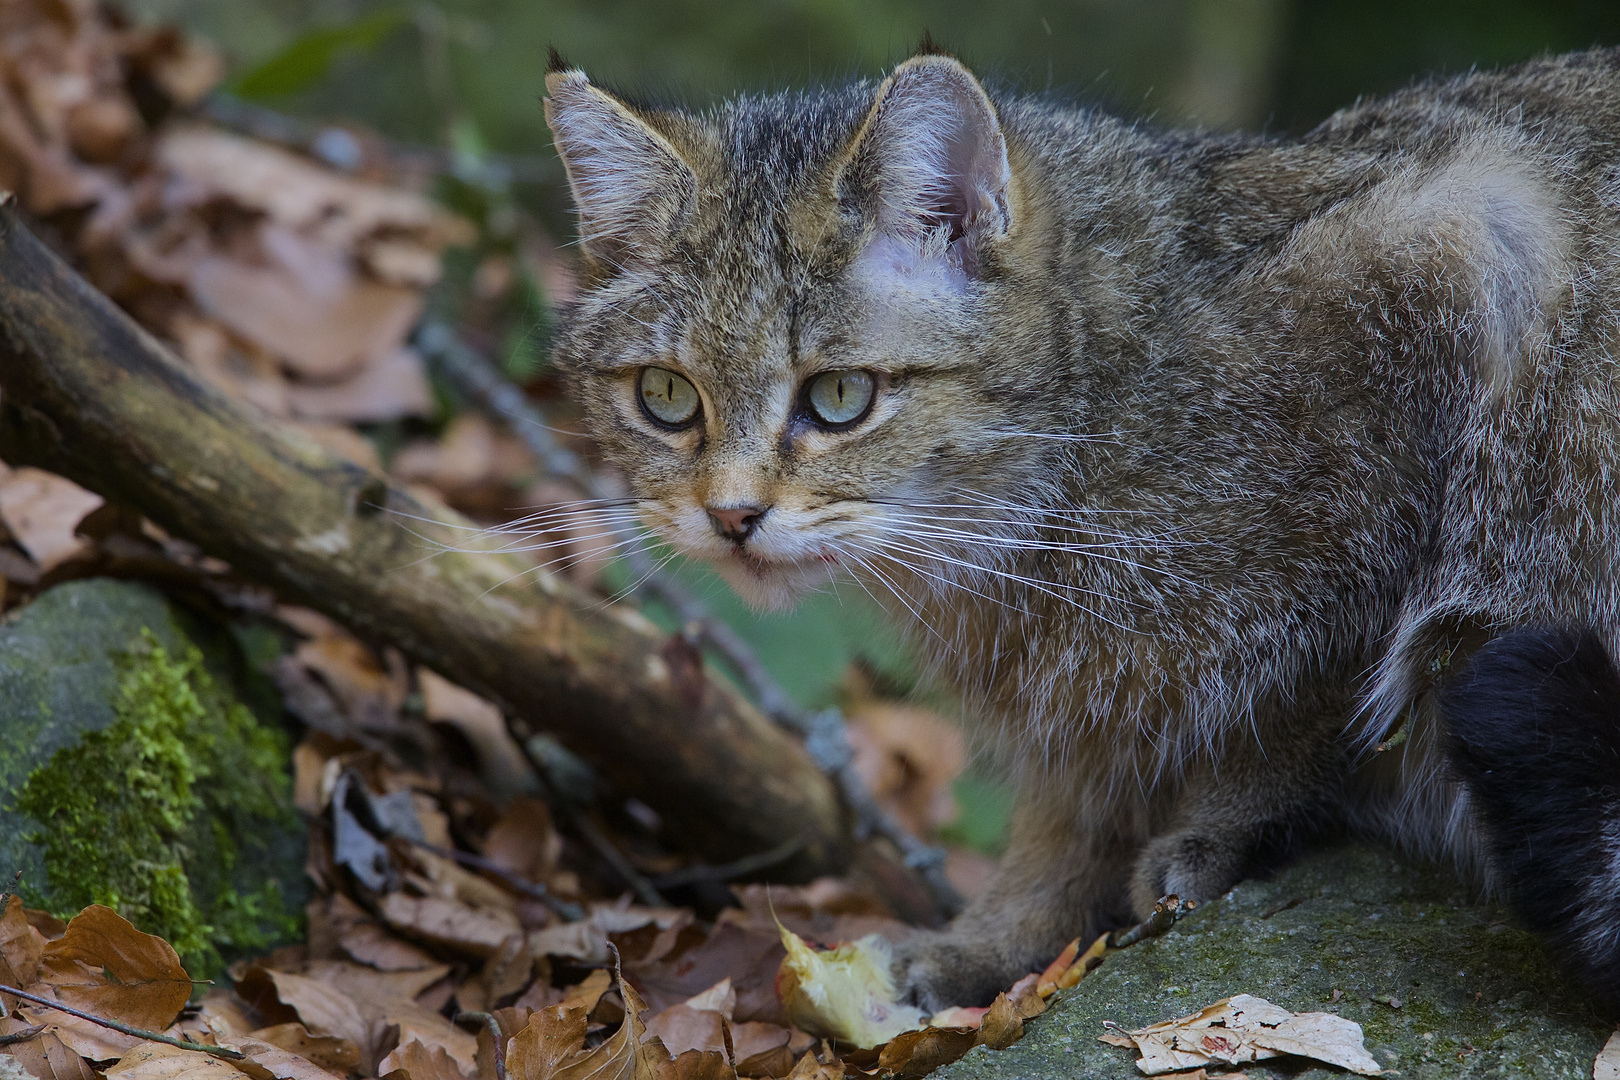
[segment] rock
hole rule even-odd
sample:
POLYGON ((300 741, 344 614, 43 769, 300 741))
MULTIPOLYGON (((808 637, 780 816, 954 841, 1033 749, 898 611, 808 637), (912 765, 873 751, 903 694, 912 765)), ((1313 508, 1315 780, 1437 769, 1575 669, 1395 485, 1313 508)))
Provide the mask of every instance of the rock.
MULTIPOLYGON (((1099 1043, 1106 1019, 1131 1029, 1196 1011, 1222 998, 1246 992, 1297 1012, 1331 1011, 1362 1024, 1368 1051, 1403 1080, 1592 1077, 1592 1062, 1615 1025, 1558 970, 1533 935, 1515 927, 1501 909, 1472 901, 1466 888, 1442 870, 1406 862, 1375 848, 1355 845, 1314 855, 1270 880, 1245 882, 1186 918, 1165 935, 1109 956, 1097 970, 1029 1026, 1023 1040, 999 1054, 980 1047, 936 1075, 941 1080, 1082 1080, 1138 1077, 1135 1051, 1099 1043)), ((1245 1067, 1251 1077, 1322 1080, 1348 1075, 1334 1068, 1303 1068, 1298 1058, 1245 1067)))
POLYGON ((265 947, 295 935, 304 896, 302 824, 290 805, 286 740, 275 715, 262 720, 242 703, 242 687, 234 676, 243 666, 227 633, 184 612, 147 585, 92 578, 51 588, 0 627, 0 875, 7 883, 20 868, 24 902, 66 918, 90 903, 107 903, 142 929, 169 938, 195 978, 217 972, 224 954, 265 947))

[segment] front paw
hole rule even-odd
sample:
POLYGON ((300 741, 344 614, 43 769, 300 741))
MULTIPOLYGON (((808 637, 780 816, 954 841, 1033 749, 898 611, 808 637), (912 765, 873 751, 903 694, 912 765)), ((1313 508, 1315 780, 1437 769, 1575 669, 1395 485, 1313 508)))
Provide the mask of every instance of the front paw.
POLYGON ((934 1013, 953 1006, 986 1006, 1021 977, 1040 966, 1036 954, 1018 948, 1014 943, 947 930, 914 934, 895 948, 894 976, 900 1000, 934 1013))
POLYGON ((1204 834, 1189 831, 1168 834, 1151 842, 1139 856, 1132 881, 1131 902, 1138 919, 1145 919, 1152 915, 1156 902, 1164 896, 1175 895, 1184 900, 1203 901, 1223 893, 1242 878, 1247 858, 1247 848, 1204 834))

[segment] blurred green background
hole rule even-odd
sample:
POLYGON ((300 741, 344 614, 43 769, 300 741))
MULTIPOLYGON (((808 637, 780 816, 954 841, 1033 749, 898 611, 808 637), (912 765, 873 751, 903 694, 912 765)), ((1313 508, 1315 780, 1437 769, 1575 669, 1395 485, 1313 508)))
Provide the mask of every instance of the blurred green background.
MULTIPOLYGON (((447 149, 458 166, 440 193, 480 223, 484 250, 515 244, 513 220, 539 221, 566 240, 568 203, 539 108, 547 46, 555 46, 599 81, 647 96, 703 104, 740 89, 772 89, 876 74, 908 54, 925 29, 989 80, 1102 106, 1155 123, 1287 132, 1304 130, 1357 97, 1395 89, 1426 73, 1455 73, 1554 52, 1620 42, 1620 0, 1427 0, 1002 0, 413 0, 127 0, 137 16, 181 22, 219 44, 231 63, 231 94, 314 122, 359 122, 395 140, 447 149), (516 155, 504 176, 477 169, 494 155, 516 155)), ((811 706, 833 702, 850 660, 861 658, 891 687, 906 688, 911 667, 854 586, 814 599, 793 616, 755 617, 701 570, 689 569, 692 580, 713 597, 717 613, 742 628, 790 691, 811 706)), ((529 301, 489 343, 520 381, 544 376, 544 312, 539 281, 529 281, 529 301)), ((965 810, 958 838, 992 847, 1005 816, 1005 798, 994 785, 970 776, 957 789, 965 810)), ((482 255, 465 258, 466 279, 482 255)))

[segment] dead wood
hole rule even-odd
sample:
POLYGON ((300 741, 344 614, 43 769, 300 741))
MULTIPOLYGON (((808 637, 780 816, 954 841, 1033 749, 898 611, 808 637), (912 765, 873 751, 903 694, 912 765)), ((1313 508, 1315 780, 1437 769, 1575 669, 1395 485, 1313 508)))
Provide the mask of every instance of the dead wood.
POLYGON ((843 811, 833 787, 801 747, 725 683, 705 676, 683 639, 668 640, 638 612, 604 605, 563 581, 505 554, 434 551, 433 544, 467 545, 467 522, 448 509, 388 485, 387 478, 321 448, 297 431, 236 404, 208 386, 31 235, 8 198, 0 208, 0 457, 13 464, 38 464, 132 508, 246 573, 497 702, 516 723, 553 733, 625 793, 634 795, 662 814, 671 841, 711 862, 734 860, 803 838, 803 849, 784 869, 793 877, 832 871, 850 851, 843 811))

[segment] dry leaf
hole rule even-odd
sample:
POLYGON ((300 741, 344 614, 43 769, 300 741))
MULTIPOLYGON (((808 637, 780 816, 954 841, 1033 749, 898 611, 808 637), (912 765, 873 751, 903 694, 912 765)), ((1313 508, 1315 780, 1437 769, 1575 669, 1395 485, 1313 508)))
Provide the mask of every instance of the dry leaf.
POLYGON ((621 979, 619 989, 625 1000, 625 1019, 616 1032, 596 1048, 583 1055, 562 1064, 552 1075, 553 1080, 656 1080, 659 1065, 669 1060, 669 1055, 655 1038, 642 1043, 645 1029, 639 1017, 646 1007, 632 987, 621 979))
POLYGON ((441 1045, 429 1046, 416 1039, 404 1041, 378 1064, 377 1071, 379 1077, 387 1078, 403 1070, 404 1080, 465 1080, 466 1075, 458 1064, 441 1045))
POLYGON ((472 906, 460 900, 435 896, 417 897, 396 891, 384 897, 379 906, 380 915, 396 930, 438 946, 475 956, 486 957, 496 952, 503 942, 522 930, 514 911, 472 906))
POLYGON ((297 373, 313 380, 339 380, 353 377, 365 366, 401 348, 421 313, 422 298, 416 291, 360 279, 317 283, 280 265, 260 266, 213 254, 200 257, 190 269, 187 290, 203 311, 243 339, 280 357, 297 373))
POLYGON ((224 1060, 204 1053, 185 1050, 162 1043, 142 1042, 120 1058, 116 1064, 107 1070, 105 1075, 123 1080, 236 1080, 245 1074, 224 1060))
POLYGON ((497 865, 529 881, 545 883, 555 869, 561 854, 561 840, 554 827, 549 808, 542 800, 530 797, 519 797, 512 800, 500 819, 489 830, 482 845, 485 856, 497 865))
POLYGON ((428 669, 419 669, 419 683, 424 701, 424 712, 429 720, 450 724, 464 735, 478 756, 481 775, 495 795, 503 799, 533 789, 533 773, 527 759, 510 734, 501 712, 493 703, 444 679, 428 669))
MULTIPOLYGON (((96 1075, 81 1056, 70 1048, 50 1031, 42 1031, 33 1037, 5 1045, 5 1052, 13 1057, 38 1080, 96 1080, 96 1075)), ((0 1016, 0 1036, 15 1035, 34 1026, 30 1021, 0 1016)))
POLYGON ((311 1033, 347 1040, 363 1051, 372 1045, 372 1029, 349 994, 315 979, 256 967, 249 969, 238 982, 238 992, 251 1001, 260 997, 265 989, 269 989, 273 997, 292 1009, 311 1033))
POLYGON ((886 939, 874 934, 832 950, 811 950, 798 935, 784 928, 780 932, 786 952, 777 980, 777 991, 790 1022, 810 1034, 864 1048, 878 1046, 904 1031, 919 1027, 923 1020, 922 1010, 896 1003, 892 975, 892 950, 886 939))
POLYGON ((695 1008, 685 1003, 669 1007, 646 1023, 647 1032, 661 1041, 669 1053, 679 1055, 691 1050, 724 1052, 726 1048, 723 1030, 724 1018, 719 1011, 695 1008))
POLYGON ((680 1054, 671 1061, 657 1061, 655 1048, 658 1044, 655 1038, 642 1046, 643 1056, 653 1058, 653 1076, 658 1080, 736 1080, 737 1073, 733 1070, 723 1052, 690 1050, 680 1054))
POLYGON ((219 1045, 242 1052, 247 1060, 236 1067, 258 1080, 342 1080, 341 1076, 320 1066, 303 1056, 271 1043, 253 1038, 240 1039, 227 1037, 219 1040, 219 1045))
POLYGON ((1604 1045, 1594 1062, 1593 1073, 1594 1080, 1620 1080, 1620 1028, 1617 1028, 1604 1045))
POLYGON ((561 1063, 581 1049, 586 1035, 588 1009, 573 1005, 558 1005, 536 1011, 522 1031, 509 1040, 506 1055, 509 1080, 549 1080, 561 1063))
POLYGON ((250 1032, 252 1038, 300 1056, 325 1069, 340 1073, 356 1072, 360 1062, 360 1050, 354 1042, 338 1037, 313 1035, 301 1023, 285 1023, 250 1032))
POLYGON ((41 980, 51 985, 60 1001, 94 1015, 150 1030, 161 1030, 169 1026, 191 995, 192 983, 173 948, 161 938, 143 933, 104 905, 91 905, 70 921, 63 938, 47 943, 42 955, 41 980))
POLYGON ((848 737, 855 754, 854 765, 876 798, 914 834, 923 835, 953 820, 957 812, 950 785, 966 763, 966 744, 961 730, 936 714, 916 707, 869 700, 852 709, 848 717, 848 737))
POLYGON ((1197 1013, 1127 1032, 1142 1056, 1136 1067, 1147 1076, 1189 1069, 1214 1063, 1237 1064, 1289 1054, 1306 1057, 1365 1075, 1379 1075, 1382 1070, 1365 1049, 1360 1025, 1330 1013, 1295 1014, 1252 995, 1238 995, 1216 1002, 1197 1013))
POLYGON ((356 924, 343 932, 338 940, 342 949, 355 960, 385 972, 421 970, 434 966, 436 962, 428 953, 390 933, 377 924, 368 920, 356 924))
MULTIPOLYGON (((286 390, 286 400, 292 414, 305 420, 371 423, 395 420, 410 416, 431 416, 437 409, 420 354, 407 347, 399 347, 367 363, 348 380, 334 385, 290 384, 286 390)), ((375 464, 375 452, 366 455, 375 464)))
MULTIPOLYGON (((471 1073, 476 1070, 477 1039, 473 1034, 453 1024, 439 1013, 408 1001, 389 1003, 383 1013, 384 1021, 399 1028, 399 1043, 417 1041, 430 1048, 440 1048, 452 1058, 463 1072, 471 1073)), ((378 1075, 386 1071, 379 1064, 378 1075)))
POLYGON ((47 942, 43 936, 29 924, 20 898, 12 895, 0 919, 0 954, 8 964, 13 978, 8 984, 21 988, 36 981, 47 942))
POLYGON ((879 1065, 900 1080, 921 1077, 963 1057, 976 1043, 978 1034, 974 1029, 929 1027, 918 1030, 903 1032, 892 1039, 883 1047, 879 1057, 879 1065))
POLYGON ((88 550, 88 544, 75 535, 75 529, 88 514, 103 504, 102 498, 57 475, 32 467, 19 467, 0 480, 0 518, 12 535, 41 569, 46 572, 88 550))

